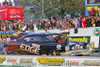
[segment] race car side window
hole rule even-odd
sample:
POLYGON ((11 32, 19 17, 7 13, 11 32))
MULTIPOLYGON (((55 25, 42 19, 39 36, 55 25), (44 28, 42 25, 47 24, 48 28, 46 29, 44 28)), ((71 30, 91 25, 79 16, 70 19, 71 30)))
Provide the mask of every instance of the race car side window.
POLYGON ((31 36, 31 41, 36 41, 41 42, 42 38, 41 36, 33 36, 32 38, 31 36))
POLYGON ((24 37, 24 41, 28 42, 32 39, 30 37, 26 37, 25 39, 24 37))
POLYGON ((36 42, 38 41, 39 42, 41 42, 42 38, 41 36, 32 36, 30 37, 26 37, 25 36, 24 41, 29 42, 37 41, 36 42))

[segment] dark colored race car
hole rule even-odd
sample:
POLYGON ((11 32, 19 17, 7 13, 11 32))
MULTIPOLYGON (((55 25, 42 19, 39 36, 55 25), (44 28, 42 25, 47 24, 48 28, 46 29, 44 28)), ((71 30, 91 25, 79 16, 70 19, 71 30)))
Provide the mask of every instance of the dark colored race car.
POLYGON ((54 38, 58 36, 60 34, 56 34, 44 33, 35 33, 33 34, 29 34, 21 38, 17 39, 18 40, 11 42, 13 41, 9 42, 5 42, 4 45, 4 53, 7 54, 15 54, 19 55, 17 54, 26 55, 44 55, 42 54, 51 55, 58 55, 61 53, 59 52, 64 52, 65 51, 65 47, 67 44, 66 45, 64 44, 55 43, 54 40, 54 38))

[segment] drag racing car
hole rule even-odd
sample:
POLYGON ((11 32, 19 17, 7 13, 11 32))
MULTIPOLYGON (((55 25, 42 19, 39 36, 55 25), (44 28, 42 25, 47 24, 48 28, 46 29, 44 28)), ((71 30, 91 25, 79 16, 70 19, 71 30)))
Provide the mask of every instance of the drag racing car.
POLYGON ((65 47, 65 52, 62 52, 61 55, 68 56, 77 56, 90 55, 91 53, 91 44, 87 43, 89 44, 85 43, 76 43, 78 44, 74 43, 68 43, 70 44, 65 47))
POLYGON ((18 54, 23 55, 44 55, 42 54, 49 55, 59 55, 61 51, 62 52, 65 52, 65 47, 67 44, 66 45, 64 44, 55 43, 54 40, 54 38, 58 36, 60 34, 56 34, 52 33, 54 34, 46 33, 34 33, 32 34, 28 34, 18 39, 15 40, 17 41, 13 41, 5 42, 4 45, 4 52, 5 54, 9 54, 20 55, 18 54))

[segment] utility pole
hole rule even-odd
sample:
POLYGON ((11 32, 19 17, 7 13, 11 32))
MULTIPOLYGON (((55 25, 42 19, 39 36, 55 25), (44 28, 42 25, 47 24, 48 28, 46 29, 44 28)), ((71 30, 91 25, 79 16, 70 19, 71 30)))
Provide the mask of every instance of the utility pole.
POLYGON ((42 0, 42 16, 44 19, 44 0, 42 0))

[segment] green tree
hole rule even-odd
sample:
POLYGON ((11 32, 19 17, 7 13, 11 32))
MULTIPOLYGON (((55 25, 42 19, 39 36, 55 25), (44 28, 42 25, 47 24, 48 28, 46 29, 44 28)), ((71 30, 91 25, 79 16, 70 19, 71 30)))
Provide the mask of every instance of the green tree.
MULTIPOLYGON (((84 15, 85 13, 85 4, 84 0, 43 0, 44 2, 44 11, 45 15, 50 16, 54 16, 58 17, 56 16, 63 17, 65 16, 65 13, 71 14, 73 16, 78 16, 76 15, 80 14, 84 15)), ((34 15, 35 18, 41 17, 42 15, 42 0, 23 0, 21 1, 21 5, 25 10, 24 11, 26 12, 24 12, 27 16, 27 14, 34 15), (29 10, 25 9, 27 6, 37 6, 29 10)))

